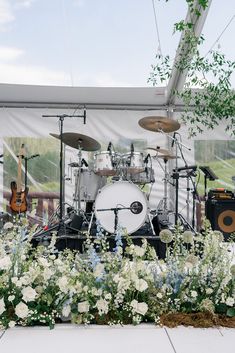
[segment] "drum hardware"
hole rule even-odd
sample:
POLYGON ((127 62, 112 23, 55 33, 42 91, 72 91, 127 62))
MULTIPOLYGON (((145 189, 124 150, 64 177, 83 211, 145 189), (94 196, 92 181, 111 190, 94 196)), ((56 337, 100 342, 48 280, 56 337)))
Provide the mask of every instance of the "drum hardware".
POLYGON ((122 206, 111 208, 97 209, 96 212, 111 211, 115 212, 114 213, 114 233, 116 233, 118 224, 119 222, 118 216, 118 212, 122 210, 129 210, 134 214, 138 214, 142 212, 143 210, 143 206, 139 201, 135 201, 131 203, 130 207, 126 207, 122 206))
POLYGON ((43 115, 43 117, 55 117, 59 119, 59 129, 60 133, 59 135, 55 134, 49 134, 52 136, 60 140, 60 188, 59 211, 59 220, 57 224, 50 226, 52 227, 47 227, 47 229, 43 231, 38 233, 37 236, 41 236, 48 235, 52 230, 57 230, 57 235, 60 232, 66 233, 68 229, 72 229, 67 225, 66 225, 64 221, 64 217, 63 213, 64 209, 63 205, 64 205, 63 174, 63 163, 64 159, 63 148, 63 143, 69 142, 66 144, 71 145, 71 140, 73 143, 78 141, 78 135, 81 142, 82 146, 85 150, 85 147, 89 149, 94 148, 98 145, 99 146, 98 142, 95 144, 96 141, 90 138, 88 138, 84 135, 71 133, 63 133, 63 125, 65 117, 76 117, 83 118, 83 123, 86 124, 86 112, 84 108, 84 115, 69 115, 65 114, 59 115, 43 115), (93 141, 93 146, 91 145, 93 141), (76 134, 76 139, 75 137, 76 134))

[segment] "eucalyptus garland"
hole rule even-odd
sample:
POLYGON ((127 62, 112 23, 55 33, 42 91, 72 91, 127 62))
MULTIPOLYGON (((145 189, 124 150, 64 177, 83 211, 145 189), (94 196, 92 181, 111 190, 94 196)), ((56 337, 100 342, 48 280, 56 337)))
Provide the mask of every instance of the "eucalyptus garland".
POLYGON ((189 7, 191 17, 189 21, 182 20, 174 25, 174 32, 178 31, 183 32, 184 36, 178 49, 178 54, 172 67, 169 55, 163 56, 158 54, 156 57, 156 64, 151 66, 152 70, 148 81, 155 86, 160 83, 167 82, 171 77, 174 68, 181 72, 187 72, 187 76, 183 91, 175 91, 171 93, 182 100, 184 107, 184 111, 181 115, 181 119, 189 126, 189 131, 191 136, 201 133, 205 128, 209 129, 213 129, 223 121, 225 122, 225 128, 231 135, 235 135, 235 92, 231 87, 231 76, 235 67, 235 61, 228 60, 223 53, 216 51, 211 51, 204 57, 200 55, 199 49, 204 40, 203 36, 197 37, 194 30, 195 24, 195 18, 201 16, 201 8, 204 12, 208 6, 208 0, 198 0, 197 3, 192 0, 186 0, 189 7))

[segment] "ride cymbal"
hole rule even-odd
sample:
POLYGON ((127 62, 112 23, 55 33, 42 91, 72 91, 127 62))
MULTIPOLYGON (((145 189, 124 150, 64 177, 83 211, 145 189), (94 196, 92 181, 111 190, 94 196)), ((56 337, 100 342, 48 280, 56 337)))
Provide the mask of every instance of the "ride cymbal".
POLYGON ((180 125, 178 121, 165 117, 152 116, 148 116, 141 119, 138 122, 141 127, 147 130, 149 130, 155 132, 164 132, 168 133, 173 132, 179 129, 180 127, 180 125))
MULTIPOLYGON (((62 142, 71 147, 77 149, 81 148, 82 150, 89 151, 95 151, 100 149, 101 145, 94 139, 88 136, 81 134, 70 132, 66 132, 62 134, 62 142)), ((50 133, 50 135, 58 139, 60 139, 60 135, 52 133, 50 133)))

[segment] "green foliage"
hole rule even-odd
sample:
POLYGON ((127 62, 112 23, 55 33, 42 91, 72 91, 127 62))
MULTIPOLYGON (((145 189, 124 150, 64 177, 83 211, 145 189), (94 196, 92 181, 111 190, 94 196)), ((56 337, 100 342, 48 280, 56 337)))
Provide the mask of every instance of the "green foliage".
MULTIPOLYGON (((184 105, 184 112, 181 116, 182 121, 186 123, 189 127, 189 135, 194 137, 197 133, 201 133, 205 128, 209 129, 213 129, 223 120, 226 125, 225 129, 232 135, 235 135, 235 92, 231 88, 231 84, 230 79, 235 67, 235 62, 226 58, 224 54, 217 51, 212 51, 205 57, 201 56, 198 49, 204 40, 203 36, 197 37, 194 31, 194 23, 191 18, 188 22, 181 20, 174 25, 174 32, 178 31, 183 33, 183 37, 173 67, 171 67, 169 56, 156 56, 156 64, 151 66, 152 70, 148 82, 151 82, 154 86, 168 80, 171 76, 174 68, 180 72, 188 74, 183 91, 176 91, 171 93, 181 99, 184 105)), ((196 5, 195 0, 186 0, 192 17, 195 15, 197 17, 201 16, 201 11, 204 11, 208 6, 208 0, 198 0, 196 5)))

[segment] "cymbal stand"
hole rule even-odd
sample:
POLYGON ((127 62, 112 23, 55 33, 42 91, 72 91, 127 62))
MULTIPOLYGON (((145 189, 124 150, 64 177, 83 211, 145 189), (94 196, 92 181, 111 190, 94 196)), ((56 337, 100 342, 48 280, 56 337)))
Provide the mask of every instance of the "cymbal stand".
POLYGON ((82 150, 80 146, 79 145, 78 152, 78 172, 76 176, 75 185, 75 192, 73 196, 73 201, 75 204, 75 209, 77 213, 81 208, 81 195, 80 191, 81 183, 82 162, 82 150))
POLYGON ((176 159, 174 172, 173 172, 172 176, 174 181, 175 181, 174 186, 175 184, 175 226, 178 222, 179 212, 178 208, 179 198, 179 179, 178 162, 178 158, 179 150, 183 147, 190 151, 191 149, 181 142, 177 137, 178 134, 180 137, 180 134, 176 132, 174 132, 173 136, 170 135, 166 133, 162 130, 158 130, 173 141, 171 147, 173 147, 175 143, 175 145, 176 159))
POLYGON ((63 194, 64 190, 63 185, 64 185, 63 180, 63 164, 64 160, 63 147, 63 138, 62 140, 63 132, 63 127, 64 119, 68 117, 72 118, 75 117, 83 118, 84 125, 86 122, 86 111, 85 109, 83 115, 69 115, 65 114, 57 115, 41 115, 44 117, 55 117, 59 119, 60 142, 60 189, 59 210, 59 223, 54 225, 43 231, 36 234, 36 238, 38 236, 40 237, 44 235, 48 235, 51 231, 56 230, 57 230, 58 235, 61 230, 66 234, 66 230, 68 229, 74 231, 74 229, 66 224, 65 224, 63 216, 63 203, 64 205, 63 198, 63 194))

